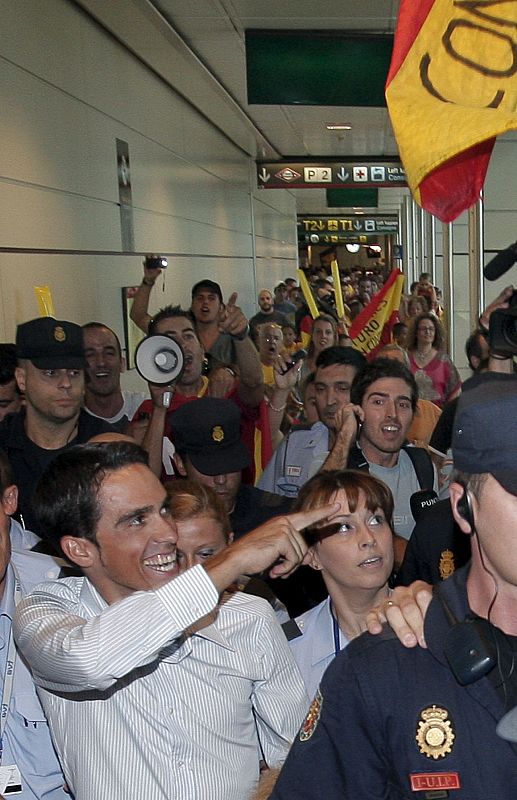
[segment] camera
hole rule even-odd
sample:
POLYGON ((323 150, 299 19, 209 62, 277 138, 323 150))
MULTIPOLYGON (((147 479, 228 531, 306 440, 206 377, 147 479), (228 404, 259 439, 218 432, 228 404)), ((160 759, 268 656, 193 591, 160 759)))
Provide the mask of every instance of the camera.
POLYGON ((150 255, 145 257, 144 261, 144 265, 146 269, 162 269, 167 268, 168 264, 167 258, 160 256, 150 255))
POLYGON ((281 374, 285 374, 299 361, 307 356, 307 352, 305 349, 301 348, 292 355, 290 359, 287 363, 285 368, 281 374))
POLYGON ((514 291, 509 301, 509 305, 508 309, 500 309, 492 312, 490 316, 488 341, 491 352, 499 355, 511 357, 517 354, 517 292, 514 291))

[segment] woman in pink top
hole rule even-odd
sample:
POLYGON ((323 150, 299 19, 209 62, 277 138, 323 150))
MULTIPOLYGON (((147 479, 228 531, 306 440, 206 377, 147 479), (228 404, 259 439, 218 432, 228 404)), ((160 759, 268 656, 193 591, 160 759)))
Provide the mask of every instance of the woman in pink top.
POLYGON ((443 328, 437 317, 431 313, 423 313, 414 319, 408 335, 408 350, 410 361, 410 367, 415 377, 419 391, 419 397, 431 401, 440 407, 460 394, 461 384, 459 373, 448 355, 444 350, 444 339, 443 328))

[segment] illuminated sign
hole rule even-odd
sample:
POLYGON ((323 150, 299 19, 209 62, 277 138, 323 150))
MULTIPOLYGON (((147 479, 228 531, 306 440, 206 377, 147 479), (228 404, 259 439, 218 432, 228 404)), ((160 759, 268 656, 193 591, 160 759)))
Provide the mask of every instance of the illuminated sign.
POLYGON ((257 181, 260 188, 274 189, 283 188, 332 188, 357 186, 364 187, 380 187, 407 186, 405 173, 399 160, 380 161, 376 160, 363 159, 359 161, 335 161, 311 163, 302 161, 298 162, 257 162, 257 181))

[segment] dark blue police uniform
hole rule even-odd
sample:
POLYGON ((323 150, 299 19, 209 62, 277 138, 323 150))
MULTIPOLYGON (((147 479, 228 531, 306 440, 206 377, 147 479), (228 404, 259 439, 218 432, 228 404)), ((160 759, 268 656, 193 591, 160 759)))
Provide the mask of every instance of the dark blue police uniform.
MULTIPOLYGON (((330 665, 321 683, 320 690, 296 739, 270 800, 299 800, 321 798, 328 800, 397 800, 447 797, 465 800, 515 800, 517 796, 517 746, 496 736, 496 726, 504 713, 503 702, 487 676, 464 688, 457 683, 444 657, 443 644, 451 624, 446 618, 442 602, 435 596, 426 617, 425 632, 428 649, 405 649, 388 630, 379 636, 364 635, 353 641, 330 665)), ((439 586, 447 604, 457 618, 463 620, 469 612, 466 591, 467 566, 439 586)))

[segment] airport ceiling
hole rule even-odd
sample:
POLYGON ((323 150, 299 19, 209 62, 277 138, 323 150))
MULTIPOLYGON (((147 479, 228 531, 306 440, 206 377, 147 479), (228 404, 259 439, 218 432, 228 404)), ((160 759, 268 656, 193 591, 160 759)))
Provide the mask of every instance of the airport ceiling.
MULTIPOLYGON (((293 37, 303 31, 317 34, 310 38, 309 45, 312 49, 323 31, 352 33, 393 34, 400 0, 304 0, 191 0, 109 0, 71 0, 83 9, 163 80, 202 113, 237 146, 256 160, 277 160, 287 156, 316 161, 320 158, 353 159, 372 157, 389 159, 397 155, 397 148, 386 109, 377 97, 378 106, 359 105, 363 98, 374 97, 365 88, 353 104, 340 106, 248 104, 246 77, 246 30, 271 30, 289 32, 293 37), (351 125, 350 131, 328 131, 325 125, 336 122, 351 125)), ((350 206, 328 209, 325 189, 294 189, 290 185, 285 189, 295 195, 299 214, 351 212, 350 206)), ((376 207, 363 208, 364 212, 392 213, 398 211, 408 190, 402 187, 380 188, 376 207)), ((356 82, 362 90, 379 58, 375 49, 368 58, 360 57, 355 63, 360 76, 356 82)), ((335 91, 343 97, 348 80, 334 81, 335 91)), ((385 63, 381 81, 377 76, 377 88, 380 96, 387 67, 385 63)), ((312 61, 309 74, 301 83, 304 87, 310 83, 313 72, 312 61)), ((320 51, 321 61, 330 61, 324 47, 320 51)), ((299 64, 306 65, 305 50, 299 64)), ((340 56, 335 54, 336 65, 342 63, 340 56)), ((290 55, 286 60, 292 66, 293 60, 290 55)))
MULTIPOLYGON (((386 108, 301 105, 250 105, 247 101, 245 31, 249 29, 280 29, 288 31, 302 30, 365 31, 376 33, 394 33, 400 0, 274 0, 195 0, 189 3, 182 0, 151 0, 151 4, 220 86, 240 108, 255 136, 257 158, 278 159, 284 156, 312 157, 397 156, 397 149, 386 108), (350 131, 327 131, 326 124, 344 122, 352 126, 350 131)), ((295 191, 299 213, 326 213, 325 191, 321 189, 295 191)), ((402 196, 407 189, 379 189, 379 211, 393 211, 399 208, 402 196)))

